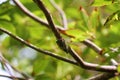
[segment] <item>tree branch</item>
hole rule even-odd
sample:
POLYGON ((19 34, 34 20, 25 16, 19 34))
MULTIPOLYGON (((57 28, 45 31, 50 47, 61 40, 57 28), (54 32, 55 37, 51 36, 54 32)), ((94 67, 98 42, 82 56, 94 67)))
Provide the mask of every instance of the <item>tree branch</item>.
POLYGON ((14 3, 27 15, 33 19, 41 24, 47 26, 45 27, 49 27, 48 23, 45 21, 36 16, 32 13, 26 8, 24 6, 19 0, 13 0, 14 3))
POLYGON ((44 13, 47 20, 49 24, 50 28, 54 34, 57 40, 61 40, 62 38, 60 34, 55 26, 53 21, 50 15, 50 14, 45 7, 41 0, 33 0, 43 12, 44 13))
MULTIPOLYGON (((91 41, 87 39, 83 41, 82 41, 85 45, 91 48, 97 53, 101 56, 103 56, 103 54, 101 53, 103 53, 103 49, 102 49, 94 43, 91 41)), ((112 64, 116 66, 117 65, 118 65, 117 61, 115 61, 112 57, 110 60, 112 64)), ((108 58, 106 57, 109 57, 109 53, 108 55, 107 53, 108 56, 104 56, 104 57, 108 58)))
MULTIPOLYGON (((37 22, 43 25, 48 28, 50 28, 48 23, 40 18, 36 16, 27 9, 19 0, 13 0, 13 1, 21 10, 23 12, 28 16, 37 22)), ((96 45, 94 44, 89 40, 87 39, 88 40, 84 40, 83 43, 84 44, 89 47, 90 47, 95 51, 98 53, 101 52, 102 49, 99 48, 93 45, 96 45)), ((65 29, 57 25, 55 25, 58 30, 60 31, 65 30, 65 29)), ((64 33, 64 35, 65 35, 65 34, 64 33)), ((66 36, 67 36, 67 35, 66 34, 66 36)))
POLYGON ((91 48, 97 53, 98 53, 100 56, 103 50, 91 41, 87 39, 81 42, 83 43, 87 46, 91 48))
POLYGON ((67 22, 66 16, 63 10, 56 4, 54 0, 49 0, 54 7, 60 14, 61 16, 64 29, 67 30, 68 29, 67 25, 68 27, 67 22))
MULTIPOLYGON (((4 77, 9 78, 15 80, 27 80, 23 78, 10 76, 4 75, 0 75, 0 77, 4 77)), ((31 79, 26 79, 28 80, 29 80, 31 79)))
POLYGON ((64 43, 65 42, 63 38, 62 40, 62 37, 60 35, 60 34, 55 27, 55 26, 49 13, 45 7, 41 0, 33 0, 43 12, 44 13, 49 24, 56 38, 56 39, 60 40, 61 38, 61 41, 59 45, 58 43, 58 45, 61 49, 61 46, 60 45, 65 45, 62 47, 67 46, 66 50, 62 49, 63 50, 66 52, 70 53, 70 54, 78 63, 82 68, 92 70, 100 71, 107 72, 107 71, 112 72, 116 72, 117 70, 116 71, 116 66, 101 66, 97 64, 88 63, 83 61, 83 60, 71 47, 64 43), (60 36, 57 36, 58 35, 60 36))
POLYGON ((0 28, 0 32, 1 31, 7 34, 11 37, 25 45, 37 51, 47 55, 51 56, 55 58, 69 63, 72 64, 79 66, 83 67, 81 68, 92 70, 106 72, 116 72, 117 70, 116 71, 116 66, 103 66, 96 64, 88 63, 83 61, 77 54, 77 53, 74 53, 76 52, 71 49, 68 49, 71 51, 69 51, 72 56, 74 56, 75 60, 80 60, 79 63, 65 58, 57 55, 58 54, 55 54, 51 52, 42 50, 43 49, 38 48, 35 46, 25 41, 19 37, 14 35, 8 31, 2 28, 0 28), (77 55, 77 58, 76 56, 77 55))
MULTIPOLYGON (((43 21, 43 20, 36 16, 27 9, 19 2, 19 0, 13 0, 15 3, 26 14, 34 20, 49 28, 49 26, 47 22, 43 21)), ((83 41, 84 44, 87 45, 88 47, 91 47, 95 51, 100 54, 101 53, 102 49, 101 49, 98 47, 94 43, 91 44, 91 41, 88 40, 83 41)), ((106 70, 105 71, 108 72, 109 70, 107 70, 107 68, 112 67, 110 69, 111 73, 113 68, 113 71, 116 71, 116 68, 114 66, 109 66, 109 67, 108 66, 106 67, 105 65, 103 68, 106 68, 106 70), (107 71, 106 70, 107 70, 107 71)), ((85 64, 86 66, 90 66, 90 65, 93 66, 93 64, 87 63, 87 62, 85 62, 81 64, 83 65, 83 68, 86 68, 84 67, 85 64)), ((96 68, 101 68, 101 66, 97 64, 94 65, 94 67, 96 67, 96 68)), ((56 26, 56 27, 58 30, 65 30, 63 28, 60 28, 59 26, 56 26)), ((96 79, 93 79, 93 80, 97 80, 98 79, 101 80, 101 79, 99 79, 99 75, 97 79, 97 76, 96 76, 96 79)), ((107 76, 112 75, 113 73, 112 74, 110 73, 107 76)), ((104 77, 102 77, 102 76, 104 76, 104 74, 101 75, 102 78, 104 78, 104 77)), ((78 65, 75 61, 75 66, 77 64, 78 65)), ((87 67, 90 68, 90 67, 87 67)), ((104 69, 103 70, 104 71, 104 69)), ((60 11, 59 12, 60 12, 60 11)), ((74 64, 74 63, 73 63, 74 64)))
MULTIPOLYGON (((23 12, 28 16, 37 22, 43 25, 48 28, 49 28, 49 24, 47 22, 36 16, 27 9, 19 0, 13 0, 13 1, 21 10, 23 12)), ((102 49, 99 48, 93 45, 96 45, 94 44, 89 40, 87 40, 89 39, 85 40, 84 39, 83 44, 87 45, 87 46, 92 48, 92 49, 98 53, 100 53, 102 49)), ((65 30, 65 29, 57 25, 55 25, 57 29, 61 31, 64 30, 65 30)), ((65 34, 64 33, 64 35, 65 35, 65 34)))
POLYGON ((5 64, 9 64, 9 65, 12 69, 20 74, 26 79, 30 79, 30 77, 24 73, 19 71, 20 70, 17 70, 14 66, 9 63, 7 59, 6 60, 2 54, 1 52, 0 55, 0 60, 3 64, 6 68, 7 66, 7 69, 9 69, 7 65, 5 64))
POLYGON ((84 61, 73 49, 69 47, 69 52, 74 59, 78 62, 81 67, 85 69, 98 71, 105 72, 117 72, 116 66, 109 66, 96 64, 89 63, 84 61))
MULTIPOLYGON (((114 74, 116 73, 112 72, 113 73, 105 73, 94 76, 88 80, 102 80, 102 79, 106 80, 111 79, 109 78, 116 76, 114 74)), ((103 50, 98 46, 89 40, 84 40, 83 43, 87 45, 89 47, 91 47, 95 52, 96 50, 96 54, 97 52, 100 56, 104 56, 102 55, 103 50)), ((116 66, 119 64, 112 58, 110 60, 113 65, 116 66)), ((110 56, 108 55, 109 56, 105 56, 106 57, 110 56)))
POLYGON ((53 57, 60 60, 70 63, 76 65, 78 65, 77 62, 67 59, 56 54, 48 51, 43 50, 39 48, 38 48, 35 46, 31 44, 17 36, 14 35, 10 32, 2 28, 0 28, 0 32, 1 31, 7 34, 11 37, 25 45, 37 51, 42 53, 53 57))
POLYGON ((55 26, 51 16, 50 14, 44 5, 41 0, 33 0, 43 12, 49 24, 50 28, 54 34, 56 38, 58 46, 64 51, 68 53, 68 46, 67 46, 65 41, 60 34, 58 30, 55 26))
MULTIPOLYGON (((43 25, 48 28, 49 28, 49 23, 48 25, 47 21, 45 21, 42 19, 38 17, 31 12, 18 0, 12 0, 16 5, 16 6, 20 8, 20 10, 26 14, 28 16, 37 22, 43 25)), ((59 26, 57 24, 56 27, 58 30, 63 30, 65 29, 59 26)))
POLYGON ((96 76, 90 78, 87 80, 108 80, 113 77, 116 76, 114 72, 112 73, 108 73, 100 74, 96 76))

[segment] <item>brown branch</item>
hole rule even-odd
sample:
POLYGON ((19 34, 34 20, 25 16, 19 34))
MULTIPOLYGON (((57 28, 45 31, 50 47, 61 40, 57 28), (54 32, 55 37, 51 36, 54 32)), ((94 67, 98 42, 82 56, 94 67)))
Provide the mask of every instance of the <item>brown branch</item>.
MULTIPOLYGON (((4 77, 9 78, 15 80, 27 80, 23 78, 10 76, 5 75, 1 75, 0 73, 0 77, 4 77)), ((31 79, 26 79, 28 80, 29 80, 31 79)))
POLYGON ((3 53, 0 53, 0 57, 1 63, 2 61, 5 66, 5 68, 6 66, 8 70, 8 68, 6 64, 10 64, 8 65, 15 71, 21 74, 25 79, 29 79, 30 77, 24 73, 19 71, 20 70, 17 70, 14 66, 9 63, 7 59, 5 59, 5 57, 1 54, 3 53))
POLYGON ((69 49, 69 53, 70 52, 72 56, 74 56, 75 59, 79 61, 79 65, 77 62, 67 59, 63 57, 59 56, 58 55, 51 52, 42 50, 43 49, 38 48, 35 46, 25 41, 19 37, 14 35, 8 31, 2 28, 0 28, 0 32, 1 31, 7 34, 11 37, 25 45, 37 51, 47 55, 51 56, 55 58, 69 63, 72 64, 79 66, 80 66, 85 69, 93 70, 105 72, 116 72, 116 67, 114 66, 102 66, 97 64, 93 64, 85 62, 78 56, 77 53, 74 53, 76 52, 71 49, 69 49), (77 56, 76 58, 76 54, 77 56), (80 58, 80 62, 79 60, 80 58))
MULTIPOLYGON (((103 80, 101 79, 107 80, 115 76, 115 73, 113 72, 111 73, 105 73, 94 76, 89 79, 90 80, 103 80)), ((103 56, 102 53, 103 52, 101 48, 89 40, 84 40, 83 43, 85 44, 89 47, 90 47, 95 51, 101 56, 103 56)), ((112 58, 110 60, 113 65, 116 66, 119 64, 112 58)), ((110 55, 108 53, 108 56, 104 56, 107 57, 110 55)))
POLYGON ((111 72, 109 71, 113 72, 116 72, 116 66, 101 66, 97 64, 88 63, 83 61, 83 60, 72 48, 68 46, 64 43, 64 38, 63 40, 61 36, 60 35, 60 34, 55 27, 55 26, 49 13, 45 7, 41 0, 33 0, 39 7, 43 12, 44 13, 49 24, 50 25, 53 32, 55 36, 60 42, 59 41, 60 44, 58 45, 62 45, 67 46, 66 50, 63 49, 64 51, 70 53, 70 54, 78 63, 82 68, 91 70, 102 71, 106 72, 108 71, 111 72), (59 37, 56 36, 59 35, 59 37))
POLYGON ((79 64, 81 67, 85 69, 98 71, 105 72, 116 72, 117 70, 116 71, 116 66, 109 66, 96 64, 89 63, 84 61, 73 49, 69 47, 69 52, 72 56, 79 64))
MULTIPOLYGON (((45 22, 44 20, 40 18, 35 15, 30 11, 18 0, 13 0, 13 1, 16 5, 19 9, 20 7, 20 10, 26 14, 28 16, 37 22, 43 25, 48 28, 49 28, 49 25, 46 20, 45 22)), ((57 25, 56 26, 58 30, 63 30, 65 29, 57 25)))
POLYGON ((96 76, 90 78, 87 80, 108 80, 113 77, 116 76, 114 72, 113 73, 109 72, 111 73, 106 73, 100 74, 96 76))
POLYGON ((50 28, 54 34, 57 40, 61 40, 62 38, 60 34, 55 26, 50 14, 45 7, 41 0, 33 0, 43 12, 44 13, 47 20, 49 24, 50 28))
POLYGON ((32 13, 26 8, 24 6, 19 0, 13 0, 13 1, 23 12, 34 20, 38 22, 43 25, 46 25, 44 26, 49 27, 48 23, 45 21, 36 16, 32 13))
POLYGON ((76 65, 78 65, 77 62, 67 59, 56 54, 48 51, 43 50, 39 48, 38 48, 35 46, 31 44, 17 36, 14 35, 10 32, 2 28, 0 28, 0 32, 1 31, 7 34, 11 37, 25 45, 37 51, 42 53, 53 57, 60 60, 70 63, 76 65))
POLYGON ((63 50, 63 51, 68 52, 68 46, 67 46, 65 41, 60 34, 58 30, 55 26, 54 23, 50 14, 44 5, 41 0, 33 0, 43 12, 49 24, 50 28, 54 34, 56 38, 58 46, 63 50))
POLYGON ((68 24, 67 26, 67 21, 66 16, 63 10, 56 4, 54 0, 49 0, 54 7, 60 14, 61 16, 64 29, 67 30, 68 28, 67 29, 68 24))
MULTIPOLYGON (((12 74, 10 70, 12 70, 9 68, 11 67, 13 69, 11 66, 11 64, 9 64, 7 60, 3 57, 1 53, 0 54, 0 61, 5 69, 7 70, 10 76, 2 75, 0 75, 0 76, 9 78, 15 80, 16 79, 23 80, 27 80, 30 79, 25 77, 25 78, 16 77, 12 74), (8 67, 9 65, 10 67, 8 67)), ((19 73, 18 70, 17 72, 19 73)), ((21 72, 20 74, 22 75, 21 72)), ((16 72, 16 69, 15 70, 16 72)))
POLYGON ((5 59, 3 57, 1 53, 0 54, 0 61, 2 64, 5 70, 12 76, 13 76, 13 75, 10 70, 10 67, 8 67, 8 64, 7 64, 5 59))
POLYGON ((91 41, 87 39, 82 42, 83 43, 87 46, 91 48, 97 53, 99 53, 100 56, 101 54, 101 53, 103 50, 91 41))
MULTIPOLYGON (((103 49, 102 49, 94 43, 91 41, 87 39, 81 42, 83 43, 87 46, 91 48, 97 53, 101 56, 103 56, 103 49)), ((112 64, 116 66, 117 65, 118 65, 117 61, 112 58, 110 60, 112 64)), ((105 58, 109 57, 109 53, 108 55, 107 53, 108 56, 104 56, 105 57, 107 57, 105 58)))

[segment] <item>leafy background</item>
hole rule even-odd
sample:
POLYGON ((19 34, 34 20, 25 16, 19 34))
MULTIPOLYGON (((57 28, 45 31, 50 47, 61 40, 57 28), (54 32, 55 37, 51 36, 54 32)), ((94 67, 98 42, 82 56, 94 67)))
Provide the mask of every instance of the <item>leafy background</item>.
MULTIPOLYGON (((120 27, 120 0, 55 0, 55 1, 59 6, 61 8, 64 10, 67 18, 68 24, 68 28, 69 28, 66 32, 66 33, 75 37, 76 38, 71 38, 64 35, 62 35, 68 43, 68 44, 72 46, 76 51, 85 61, 94 63, 103 64, 109 64, 110 62, 109 63, 110 58, 114 58, 115 60, 119 61, 119 49, 116 53, 111 51, 110 52, 110 48, 119 48, 120 43, 119 41, 120 37, 120 31, 119 33, 120 27), (81 43, 81 41, 85 40, 86 39, 92 39, 94 43, 95 43, 104 50, 104 54, 105 53, 107 52, 110 56, 111 57, 106 60, 97 54, 92 50, 81 43)), ((0 50, 2 53, 7 59, 13 65, 18 69, 35 78, 35 80, 69 80, 86 79, 99 73, 97 72, 85 70, 79 67, 70 64, 39 53, 32 49, 22 44, 5 34, 0 32, 0 50)), ((8 0, 5 2, 0 4, 0 27, 4 28, 8 30, 14 34, 22 38, 28 42, 33 44, 38 47, 42 48, 42 49, 51 51, 62 56, 72 59, 69 55, 70 54, 66 54, 60 50, 56 44, 56 41, 54 36, 51 30, 50 30, 44 26, 36 22, 27 16, 17 7, 15 5, 12 1, 8 0)), ((41 11, 32 0, 20 0, 31 12, 43 19, 46 20, 44 15, 41 11)), ((55 23, 56 24, 62 26, 61 17, 58 12, 51 4, 48 0, 43 0, 44 3, 50 12, 52 16, 55 23)), ((112 80, 117 80, 116 76, 115 78, 111 79, 112 80)))

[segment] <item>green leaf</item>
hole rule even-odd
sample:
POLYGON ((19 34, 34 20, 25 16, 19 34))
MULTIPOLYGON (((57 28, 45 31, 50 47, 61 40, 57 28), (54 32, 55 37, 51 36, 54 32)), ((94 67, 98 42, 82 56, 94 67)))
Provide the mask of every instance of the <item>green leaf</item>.
POLYGON ((115 76, 115 80, 120 80, 120 78, 117 76, 115 76))
POLYGON ((110 0, 94 0, 93 4, 91 5, 94 6, 101 6, 108 5, 112 4, 112 1, 110 0))
POLYGON ((120 10, 117 11, 112 14, 107 18, 105 24, 104 22, 104 26, 109 27, 110 27, 111 24, 119 20, 120 18, 120 10))
POLYGON ((119 10, 120 10, 119 6, 120 7, 119 3, 120 5, 120 2, 117 2, 110 5, 107 5, 105 11, 107 11, 107 13, 111 14, 119 10))
POLYGON ((101 24, 100 19, 99 9, 98 8, 94 8, 94 9, 91 14, 89 18, 89 30, 96 30, 96 28, 101 27, 100 24, 101 24))
POLYGON ((14 24, 10 24, 12 23, 5 19, 0 19, 0 28, 4 28, 9 31, 13 33, 15 33, 15 29, 13 25, 14 24))
POLYGON ((49 62, 50 61, 46 58, 47 59, 43 58, 40 58, 38 59, 34 62, 33 71, 34 74, 37 75, 41 73, 44 73, 45 69, 47 66, 49 62))
POLYGON ((7 0, 7 1, 2 3, 1 5, 0 3, 0 16, 4 15, 8 13, 10 13, 11 10, 13 6, 9 3, 9 0, 7 0))
POLYGON ((73 8, 69 7, 71 8, 66 9, 66 16, 69 18, 75 19, 79 19, 81 17, 77 17, 79 16, 79 11, 76 9, 72 7, 73 8))
POLYGON ((88 25, 88 19, 89 17, 86 10, 82 7, 80 5, 79 13, 80 19, 79 23, 82 24, 78 26, 84 27, 84 31, 86 31, 87 30, 89 26, 88 25))
POLYGON ((64 78, 62 77, 64 77, 73 70, 73 67, 68 64, 69 63, 58 62, 57 71, 56 75, 57 79, 61 79, 60 80, 64 78))
POLYGON ((72 41, 77 42, 85 40, 85 39, 89 36, 85 34, 87 33, 78 29, 70 29, 72 30, 67 30, 66 33, 74 38, 72 38, 72 41))

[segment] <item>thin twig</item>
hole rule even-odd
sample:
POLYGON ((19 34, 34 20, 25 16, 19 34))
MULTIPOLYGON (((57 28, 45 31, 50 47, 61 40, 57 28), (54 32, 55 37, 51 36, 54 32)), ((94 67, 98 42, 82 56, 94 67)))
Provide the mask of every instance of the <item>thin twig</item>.
POLYGON ((117 66, 119 64, 115 59, 111 58, 110 60, 112 64, 113 65, 117 66))
POLYGON ((111 73, 105 73, 94 76, 88 79, 89 80, 108 80, 113 77, 116 76, 114 72, 113 73, 109 72, 111 73))
MULTIPOLYGON (((82 41, 85 45, 91 48, 97 53, 101 56, 103 56, 103 54, 101 53, 103 53, 103 49, 102 49, 94 43, 91 41, 87 39, 83 41, 82 41)), ((117 65, 118 65, 117 61, 112 58, 110 60, 112 64, 116 66, 117 65)), ((109 57, 109 53, 108 55, 107 53, 108 56, 104 56, 104 57, 108 58, 106 57, 109 57)))
POLYGON ((51 16, 50 14, 44 5, 41 0, 33 0, 43 12, 49 24, 50 28, 54 34, 56 38, 58 46, 64 51, 68 53, 68 46, 67 46, 65 41, 60 34, 58 30, 55 26, 51 16))
POLYGON ((69 47, 69 52, 72 56, 79 64, 81 67, 85 69, 98 71, 105 72, 116 72, 117 70, 116 71, 116 66, 109 66, 96 64, 85 62, 73 49, 69 47))
POLYGON ((67 19, 65 14, 63 10, 56 4, 54 0, 49 0, 54 7, 60 14, 61 16, 64 29, 67 30, 68 29, 67 25, 68 27, 67 23, 67 19))
MULTIPOLYGON (((115 73, 113 72, 111 73, 107 73, 99 74, 90 78, 89 80, 103 80, 101 79, 107 80, 115 76, 115 73)), ((101 56, 103 56, 102 54, 103 50, 98 46, 89 40, 84 40, 83 43, 87 45, 86 46, 90 47, 95 51, 101 56)), ((118 65, 117 61, 112 58, 110 60, 113 65, 116 66, 118 65)), ((106 57, 110 56, 109 55, 108 53, 108 56, 104 56, 106 57)))
MULTIPOLYGON (((21 10, 23 12, 28 16, 37 22, 43 25, 44 25, 44 26, 49 28, 49 25, 46 20, 45 22, 44 20, 40 18, 35 15, 30 11, 18 0, 13 0, 13 1, 21 10)), ((63 30, 65 29, 57 25, 56 26, 58 30, 63 30)))
POLYGON ((91 48, 97 53, 98 53, 100 56, 103 50, 91 41, 87 39, 82 42, 87 46, 91 48))
POLYGON ((12 76, 13 76, 13 79, 14 77, 10 70, 10 67, 9 69, 8 65, 3 57, 1 53, 0 54, 0 61, 2 64, 5 70, 12 76))
POLYGON ((63 49, 64 51, 70 53, 70 54, 78 63, 82 68, 92 70, 101 71, 105 72, 110 71, 108 72, 112 71, 110 72, 116 72, 117 70, 116 71, 116 66, 101 66, 98 64, 86 63, 88 62, 83 61, 83 60, 71 47, 64 43, 64 39, 60 36, 60 34, 55 27, 55 26, 49 13, 45 7, 41 0, 33 0, 39 7, 43 12, 44 13, 49 24, 56 38, 56 39, 60 40, 61 38, 61 40, 60 44, 66 46, 67 46, 66 50, 63 49))
MULTIPOLYGON (((10 67, 15 71, 19 73, 26 79, 30 79, 30 77, 24 73, 22 72, 21 72, 14 67, 13 68, 13 64, 12 66, 8 61, 8 60, 3 57, 2 53, 0 53, 0 58, 5 66, 6 67, 8 66, 5 64, 9 64, 10 67)), ((9 70, 9 72, 10 72, 10 71, 9 70)))
MULTIPOLYGON (((5 75, 1 75, 0 73, 0 77, 4 77, 9 78, 14 80, 18 79, 16 80, 26 80, 26 79, 18 77, 9 76, 5 75)), ((27 80, 28 80, 28 79, 27 78, 27 80)))
POLYGON ((49 24, 50 28, 54 34, 57 40, 63 39, 62 38, 60 34, 55 26, 50 14, 45 7, 41 0, 33 0, 43 12, 44 13, 47 20, 49 24))
POLYGON ((26 8, 24 7, 22 3, 18 0, 13 0, 14 3, 26 14, 33 19, 41 24, 46 26, 49 27, 48 23, 40 18, 36 16, 32 13, 26 8))
POLYGON ((31 44, 17 36, 14 35, 10 32, 2 28, 0 28, 0 32, 1 31, 7 34, 11 37, 25 45, 37 51, 42 53, 53 57, 60 60, 70 63, 76 65, 78 65, 77 62, 67 59, 56 54, 48 51, 43 50, 31 44))
MULTIPOLYGON (((27 78, 25 77, 26 78, 17 77, 13 76, 13 75, 10 71, 9 67, 7 66, 10 65, 10 66, 12 65, 8 63, 8 61, 3 57, 1 53, 0 54, 0 60, 2 64, 3 62, 3 66, 9 71, 10 76, 2 75, 0 75, 2 77, 11 78, 9 79, 17 80, 15 79, 20 80, 29 80, 31 78, 27 78)), ((20 74, 22 75, 21 72, 20 74)), ((16 72, 16 69, 15 70, 16 72)))

